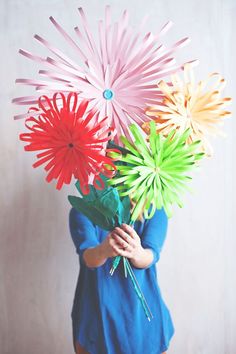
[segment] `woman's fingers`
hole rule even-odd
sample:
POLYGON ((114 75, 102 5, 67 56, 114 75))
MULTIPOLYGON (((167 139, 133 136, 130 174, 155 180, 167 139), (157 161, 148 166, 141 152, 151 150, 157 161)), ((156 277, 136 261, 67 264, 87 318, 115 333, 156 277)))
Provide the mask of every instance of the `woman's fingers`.
POLYGON ((120 227, 116 227, 110 234, 111 240, 111 244, 113 251, 117 253, 121 256, 123 256, 127 258, 132 258, 137 249, 140 247, 140 238, 132 227, 126 224, 122 224, 122 226, 120 227))
POLYGON ((113 232, 121 237, 126 241, 129 242, 129 234, 126 233, 122 228, 118 227, 116 227, 113 231, 113 232))
POLYGON ((127 247, 127 249, 123 249, 119 248, 117 244, 115 244, 112 246, 114 251, 119 255, 127 258, 130 258, 132 254, 128 249, 127 247))
POLYGON ((115 234, 119 236, 125 241, 129 244, 131 244, 132 246, 133 240, 130 236, 129 234, 128 234, 123 230, 119 227, 117 227, 113 230, 112 235, 115 234))
POLYGON ((109 239, 110 245, 113 251, 114 252, 121 256, 128 258, 132 258, 140 252, 140 248, 142 248, 141 243, 140 237, 139 236, 136 232, 131 226, 126 224, 123 224, 119 227, 117 227, 112 230, 109 235, 109 239))
MULTIPOLYGON (((115 235, 119 236, 122 240, 126 242, 132 247, 136 246, 135 245, 135 240, 128 234, 123 230, 122 229, 117 227, 117 228, 114 229, 112 233, 112 236, 115 235)), ((120 242, 120 239, 119 240, 120 242)))
POLYGON ((140 238, 139 237, 136 232, 131 226, 126 224, 122 224, 121 227, 123 231, 134 239, 136 238, 140 238))
POLYGON ((134 246, 135 245, 131 242, 132 240, 133 239, 125 241, 124 238, 119 235, 115 233, 113 235, 114 240, 124 249, 133 248, 134 246))

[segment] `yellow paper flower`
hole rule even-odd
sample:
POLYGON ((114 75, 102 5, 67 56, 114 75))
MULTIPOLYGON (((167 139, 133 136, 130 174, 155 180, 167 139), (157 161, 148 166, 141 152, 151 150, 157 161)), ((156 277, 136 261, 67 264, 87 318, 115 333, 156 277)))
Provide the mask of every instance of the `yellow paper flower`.
MULTIPOLYGON (((173 129, 181 133, 191 127, 191 133, 188 140, 188 144, 198 139, 202 142, 200 149, 209 155, 213 152, 208 140, 208 135, 223 135, 219 128, 223 123, 223 117, 230 115, 230 112, 226 111, 225 107, 232 99, 228 97, 222 99, 221 93, 225 85, 225 80, 217 73, 212 73, 207 79, 196 84, 191 66, 188 63, 184 68, 184 78, 182 81, 177 74, 172 76, 172 84, 168 84, 161 80, 158 85, 158 89, 162 92, 164 97, 161 105, 157 104, 152 106, 147 109, 146 114, 152 117, 156 123, 157 131, 166 136, 173 129), (215 80, 212 84, 211 79, 215 80)), ((142 127, 148 134, 149 130, 149 123, 144 123, 142 127)))

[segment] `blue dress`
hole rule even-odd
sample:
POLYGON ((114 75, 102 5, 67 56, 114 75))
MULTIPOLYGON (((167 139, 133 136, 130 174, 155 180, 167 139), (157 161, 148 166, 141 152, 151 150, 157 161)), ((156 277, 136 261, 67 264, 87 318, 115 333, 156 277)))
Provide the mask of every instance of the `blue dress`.
POLYGON ((80 270, 71 314, 74 346, 77 340, 83 348, 91 354, 159 354, 167 350, 170 340, 174 333, 174 328, 169 311, 162 298, 158 284, 155 263, 159 260, 160 254, 167 233, 167 218, 164 210, 157 210, 153 218, 149 220, 135 222, 134 227, 141 240, 142 246, 153 251, 154 258, 152 264, 144 269, 133 268, 134 272, 154 318, 149 322, 146 317, 140 301, 135 292, 130 279, 124 277, 123 262, 120 263, 112 277, 109 273, 112 263, 112 259, 108 259, 104 265, 96 268, 88 268, 83 259, 83 251, 90 247, 94 247, 100 244, 109 233, 95 225, 86 217, 74 208, 71 208, 69 216, 69 222, 70 232, 80 260, 80 270))

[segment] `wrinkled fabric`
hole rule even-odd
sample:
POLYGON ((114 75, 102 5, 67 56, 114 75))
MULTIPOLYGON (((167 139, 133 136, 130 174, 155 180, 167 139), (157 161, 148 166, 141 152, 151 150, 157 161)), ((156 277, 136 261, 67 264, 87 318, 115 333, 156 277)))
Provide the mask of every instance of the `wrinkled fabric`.
POLYGON ((159 259, 166 235, 168 222, 167 217, 163 209, 156 211, 152 219, 135 222, 134 227, 141 239, 142 247, 151 249, 153 253, 153 262, 145 269, 132 268, 143 292, 154 318, 149 322, 146 317, 140 301, 135 292, 130 279, 124 276, 123 262, 120 263, 113 276, 110 276, 109 271, 112 265, 112 259, 108 259, 104 265, 96 268, 88 268, 83 259, 83 253, 87 248, 99 245, 109 233, 95 225, 85 216, 72 207, 69 216, 69 226, 71 235, 79 257, 80 265, 80 270, 71 314, 74 344, 77 340, 90 354, 159 354, 168 349, 169 343, 174 333, 174 328, 170 313, 162 297, 157 278, 156 263, 159 259))

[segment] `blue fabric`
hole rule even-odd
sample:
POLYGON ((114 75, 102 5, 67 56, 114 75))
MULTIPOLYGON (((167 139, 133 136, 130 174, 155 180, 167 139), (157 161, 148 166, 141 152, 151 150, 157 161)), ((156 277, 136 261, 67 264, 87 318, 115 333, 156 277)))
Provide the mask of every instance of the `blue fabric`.
POLYGON ((161 250, 166 236, 168 220, 164 210, 157 210, 153 218, 149 220, 135 222, 134 227, 141 239, 142 246, 153 251, 154 259, 151 265, 144 269, 133 268, 140 286, 145 296, 154 318, 149 322, 146 317, 140 302, 133 288, 130 278, 125 278, 122 261, 112 277, 109 273, 112 263, 112 259, 108 259, 104 265, 93 269, 87 267, 83 259, 83 253, 85 249, 99 245, 104 239, 108 232, 95 225, 86 217, 74 208, 71 208, 69 216, 69 222, 70 232, 80 260, 80 270, 71 314, 73 331, 73 340, 79 342, 81 346, 91 354, 159 354, 167 350, 170 340, 174 333, 174 328, 169 311, 163 300, 158 284, 155 264, 159 259, 161 250))

